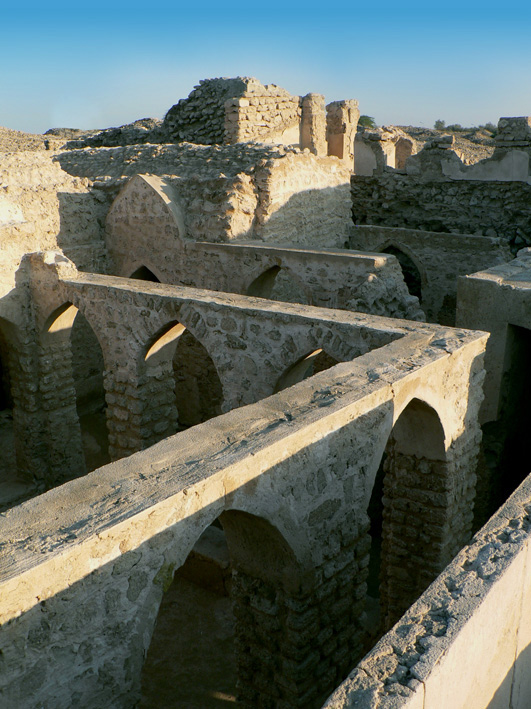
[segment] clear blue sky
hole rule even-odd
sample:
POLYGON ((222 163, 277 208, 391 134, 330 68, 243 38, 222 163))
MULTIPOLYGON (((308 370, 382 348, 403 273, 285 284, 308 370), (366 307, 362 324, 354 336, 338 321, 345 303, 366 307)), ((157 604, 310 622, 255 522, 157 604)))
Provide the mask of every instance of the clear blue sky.
POLYGON ((325 94, 327 102, 343 98, 358 98, 361 112, 375 117, 378 123, 431 125, 438 118, 467 125, 495 121, 502 115, 531 115, 531 2, 459 2, 452 0, 401 3, 382 0, 314 2, 185 2, 148 1, 67 3, 0 0, 0 45, 3 64, 0 73, 0 125, 38 133, 55 126, 91 128, 118 125, 147 116, 161 117, 178 99, 186 96, 201 77, 253 75, 265 83, 276 83, 297 95, 312 91, 325 94))

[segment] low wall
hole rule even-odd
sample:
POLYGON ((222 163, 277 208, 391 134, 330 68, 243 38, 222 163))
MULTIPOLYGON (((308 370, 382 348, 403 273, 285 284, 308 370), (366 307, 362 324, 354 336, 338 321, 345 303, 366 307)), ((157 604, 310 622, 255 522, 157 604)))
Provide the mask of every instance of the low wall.
POLYGON ((391 246, 398 249, 411 258, 419 272, 421 284, 421 306, 429 321, 454 324, 457 292, 457 277, 512 260, 512 256, 506 242, 501 238, 479 236, 468 234, 452 234, 400 228, 367 225, 351 227, 349 244, 351 248, 378 252, 391 246))
POLYGON ((323 706, 329 709, 407 709, 527 709, 531 704, 531 579, 529 572, 531 561, 531 480, 530 476, 418 600, 362 661, 323 706))
POLYGON ((162 282, 271 298, 276 272, 280 271, 294 282, 299 294, 283 294, 278 300, 287 299, 325 307, 340 308, 409 319, 424 319, 417 300, 410 295, 404 283, 399 266, 393 257, 351 253, 347 250, 323 250, 283 247, 258 244, 216 244, 186 239, 186 215, 177 196, 166 181, 147 175, 137 175, 128 182, 112 205, 107 220, 107 245, 114 273, 128 278, 141 267, 146 267, 162 282), (260 288, 256 281, 261 278, 268 280, 260 288), (158 249, 152 249, 156 241, 158 249))

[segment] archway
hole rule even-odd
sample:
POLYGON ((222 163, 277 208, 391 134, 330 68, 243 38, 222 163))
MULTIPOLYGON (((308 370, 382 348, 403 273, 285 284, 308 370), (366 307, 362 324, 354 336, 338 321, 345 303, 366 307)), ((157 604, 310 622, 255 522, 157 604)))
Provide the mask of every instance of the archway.
POLYGON ((310 299, 301 284, 285 269, 277 265, 270 268, 255 279, 247 289, 247 295, 257 297, 265 298, 276 301, 306 304, 311 304, 310 299))
POLYGON ((290 700, 293 681, 285 688, 277 681, 283 670, 281 637, 284 624, 288 622, 290 639, 296 645, 298 627, 285 602, 286 589, 299 585, 299 567, 292 550, 286 540, 272 524, 262 517, 236 510, 229 510, 221 514, 218 520, 203 533, 181 568, 176 572, 161 604, 142 675, 142 697, 138 709, 155 709, 161 706, 195 709, 222 707, 241 699, 246 706, 260 706, 263 699, 271 706, 278 699, 290 700))
POLYGON ((391 244, 382 250, 381 253, 385 253, 396 257, 401 267, 405 283, 411 295, 416 296, 421 303, 422 299, 422 280, 420 272, 416 265, 410 256, 397 247, 391 244))
POLYGON ((399 416, 389 437, 375 481, 368 510, 372 540, 368 590, 369 602, 377 635, 387 631, 434 579, 451 559, 453 547, 452 539, 448 469, 446 458, 444 429, 435 410, 419 399, 413 399, 399 416), (379 615, 376 609, 375 604, 379 604, 379 615))
POLYGON ((131 279, 136 279, 145 281, 156 282, 160 282, 160 280, 150 269, 143 265, 142 265, 133 272, 130 276, 131 279))
POLYGON ((231 564, 226 538, 220 523, 207 528, 193 548, 183 566, 176 571, 171 585, 163 597, 142 674, 141 700, 137 709, 157 709, 162 706, 169 708, 185 706, 194 709, 224 707, 236 701, 235 621, 230 597, 231 585, 231 564))
MULTIPOLYGON (((66 439, 63 448, 65 465, 72 464, 72 469, 55 470, 56 482, 88 472, 109 462, 108 439, 106 421, 106 405, 103 378, 104 362, 100 344, 90 324, 73 304, 65 303, 50 314, 44 325, 42 369, 50 383, 47 387, 46 396, 50 399, 49 426, 63 425, 66 439), (85 469, 79 469, 75 460, 78 452, 84 457, 85 469), (58 396, 58 392, 68 392, 70 386, 71 397, 58 396), (73 451, 77 441, 82 451, 73 451)), ((52 433, 52 440, 58 441, 60 437, 52 433)), ((54 454, 60 456, 60 448, 54 454)))
POLYGON ((339 361, 330 355, 322 348, 318 348, 300 358, 284 372, 278 380, 274 389, 274 393, 281 391, 311 376, 327 369, 339 363, 339 361))
POLYGON ((160 330, 149 344, 145 357, 144 371, 148 388, 144 401, 152 429, 145 442, 149 446, 175 432, 203 422, 220 414, 223 395, 220 379, 212 359, 206 349, 182 323, 173 321, 160 330))

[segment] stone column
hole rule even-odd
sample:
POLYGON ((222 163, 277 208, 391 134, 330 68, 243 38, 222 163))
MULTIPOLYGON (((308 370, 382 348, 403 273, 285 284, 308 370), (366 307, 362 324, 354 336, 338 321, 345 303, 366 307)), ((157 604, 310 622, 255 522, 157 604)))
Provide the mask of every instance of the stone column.
POLYGON ((139 373, 134 365, 107 369, 104 374, 107 408, 107 425, 109 433, 109 453, 112 460, 116 460, 148 447, 177 431, 177 411, 175 403, 175 383, 171 361, 167 361, 155 368, 151 368, 139 373))
POLYGON ((314 93, 310 93, 302 98, 301 135, 300 143, 301 149, 307 148, 314 154, 320 156, 327 156, 326 131, 325 106, 324 96, 314 93))
POLYGON ((447 452, 448 460, 444 461, 405 455, 391 445, 384 466, 386 473, 384 481, 381 584, 380 589, 382 620, 386 630, 394 623, 448 564, 459 550, 469 539, 473 514, 475 487, 475 465, 479 439, 472 437, 467 440, 460 440, 447 452))
POLYGON ((357 126, 360 114, 357 100, 344 100, 330 103, 326 107, 327 114, 326 121, 326 138, 328 145, 328 155, 336 156, 342 160, 352 169, 354 169, 354 141, 356 136, 357 126))
POLYGON ((70 333, 69 329, 54 333, 46 333, 39 349, 39 386, 41 406, 47 432, 47 442, 49 466, 45 487, 52 487, 67 480, 85 474, 86 470, 80 426, 76 405, 76 392, 73 378, 70 333))
POLYGON ((345 677, 361 656, 363 633, 360 623, 365 603, 365 580, 370 541, 365 535, 342 550, 316 570, 312 581, 297 588, 286 589, 249 575, 239 568, 234 569, 231 593, 236 621, 236 644, 238 667, 238 696, 244 706, 293 708, 298 707, 320 707, 328 695, 345 677))

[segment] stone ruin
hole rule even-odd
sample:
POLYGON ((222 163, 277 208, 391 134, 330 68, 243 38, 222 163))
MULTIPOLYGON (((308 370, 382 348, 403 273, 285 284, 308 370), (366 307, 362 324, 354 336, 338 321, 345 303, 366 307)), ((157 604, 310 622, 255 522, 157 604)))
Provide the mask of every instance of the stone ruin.
POLYGON ((259 707, 526 709, 531 704, 529 563, 531 494, 526 439, 531 417, 531 333, 530 118, 501 118, 495 152, 488 159, 465 165, 450 136, 399 152, 406 134, 392 128, 356 137, 357 101, 325 102, 317 93, 295 98, 276 86, 239 78, 206 80, 167 113, 165 120, 87 134, 59 130, 26 139, 9 131, 0 136, 0 321, 0 706, 19 708, 219 706, 221 701, 259 707), (357 144, 375 146, 371 171, 355 164, 357 144))

